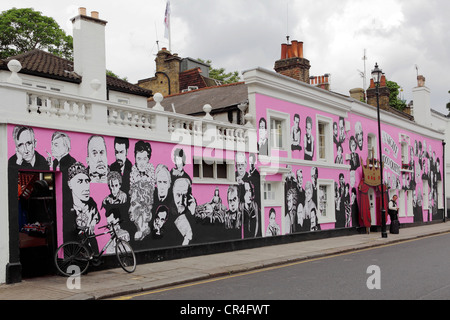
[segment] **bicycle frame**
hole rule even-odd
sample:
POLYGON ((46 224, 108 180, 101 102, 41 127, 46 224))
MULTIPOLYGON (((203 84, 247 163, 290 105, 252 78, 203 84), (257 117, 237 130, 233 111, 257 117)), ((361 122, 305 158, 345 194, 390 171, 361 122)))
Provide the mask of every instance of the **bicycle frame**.
MULTIPOLYGON (((83 233, 85 237, 82 241, 82 244, 86 245, 86 243, 89 244, 89 240, 95 238, 108 234, 111 234, 111 236, 107 243, 103 246, 102 250, 99 253, 97 257, 101 257, 113 241, 115 241, 118 237, 115 230, 115 226, 119 223, 111 223, 104 226, 100 227, 100 229, 104 228, 108 228, 108 230, 99 234, 89 235, 88 236, 86 232, 84 229, 83 233)), ((91 251, 93 249, 89 246, 91 245, 87 246, 91 251)))

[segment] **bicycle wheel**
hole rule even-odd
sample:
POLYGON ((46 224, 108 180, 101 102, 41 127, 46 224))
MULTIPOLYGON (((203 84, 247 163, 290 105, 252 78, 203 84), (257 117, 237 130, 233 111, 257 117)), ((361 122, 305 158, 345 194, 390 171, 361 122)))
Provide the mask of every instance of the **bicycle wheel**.
POLYGON ((119 238, 116 242, 116 255, 119 262, 121 266, 126 272, 131 273, 135 271, 136 267, 136 258, 133 250, 131 246, 127 241, 120 239, 119 238))
POLYGON ((66 276, 70 276, 85 273, 88 268, 89 264, 90 252, 87 247, 80 243, 75 241, 71 241, 62 244, 55 253, 54 260, 57 271, 62 275, 66 276))

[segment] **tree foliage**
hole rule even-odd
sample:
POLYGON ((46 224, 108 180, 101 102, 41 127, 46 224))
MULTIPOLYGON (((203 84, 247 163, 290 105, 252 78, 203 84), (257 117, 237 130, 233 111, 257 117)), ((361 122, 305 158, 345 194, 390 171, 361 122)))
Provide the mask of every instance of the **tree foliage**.
POLYGON ((72 59, 73 53, 73 40, 72 36, 68 35, 64 32, 53 18, 42 15, 41 12, 35 11, 31 8, 25 8, 21 9, 14 8, 4 11, 0 15, 0 58, 4 58, 26 52, 35 49, 45 50, 51 53, 64 58, 72 59))
POLYGON ((211 60, 207 60, 205 61, 199 58, 198 61, 208 64, 210 68, 209 75, 212 78, 220 81, 224 83, 225 84, 231 83, 235 83, 240 81, 239 72, 237 71, 229 72, 225 72, 225 68, 213 68, 212 66, 212 62, 211 60))
POLYGON ((386 81, 386 86, 389 88, 390 92, 389 102, 390 106, 401 111, 403 111, 406 107, 406 103, 405 101, 400 99, 399 96, 399 89, 401 88, 396 82, 392 81, 386 81))

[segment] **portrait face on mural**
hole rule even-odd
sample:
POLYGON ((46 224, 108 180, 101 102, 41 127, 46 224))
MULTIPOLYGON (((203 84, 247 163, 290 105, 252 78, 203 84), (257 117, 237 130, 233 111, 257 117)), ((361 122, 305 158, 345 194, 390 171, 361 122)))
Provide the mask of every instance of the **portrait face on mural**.
POLYGON ((232 186, 233 187, 229 187, 227 199, 228 197, 228 203, 229 211, 234 212, 235 212, 238 210, 239 202, 238 194, 238 190, 237 188, 232 186))
MULTIPOLYGON (((115 177, 110 178, 108 182, 108 185, 112 195, 115 197, 117 197, 119 193, 121 186, 121 181, 120 177, 119 177, 113 176, 115 177)), ((115 173, 114 171, 113 173, 115 173)))
POLYGON ((241 152, 237 152, 239 153, 236 153, 236 167, 237 177, 239 177, 241 178, 245 176, 247 165, 247 160, 245 154, 241 152))
POLYGON ((182 214, 187 209, 189 205, 190 189, 190 183, 188 179, 184 178, 180 178, 176 180, 175 180, 173 188, 173 197, 175 205, 179 214, 182 214))
POLYGON ((64 133, 59 132, 55 132, 52 137, 51 146, 51 150, 52 156, 59 160, 60 159, 64 156, 69 153, 70 149, 70 138, 64 133))
POLYGON ((70 189, 71 189, 74 202, 74 203, 78 201, 85 202, 89 201, 90 195, 90 179, 87 173, 80 172, 69 179, 68 184, 70 189))
POLYGON ((357 121, 355 125, 355 138, 357 142, 357 147, 358 145, 359 150, 362 150, 363 146, 363 133, 362 126, 361 122, 357 121))
POLYGON ((156 180, 156 186, 159 200, 163 200, 167 197, 171 182, 170 172, 168 171, 167 167, 160 165, 158 165, 155 172, 156 180))
POLYGON ((148 163, 150 159, 148 153, 145 151, 139 151, 141 152, 137 152, 135 157, 136 165, 137 169, 141 172, 143 172, 146 170, 147 164, 148 163))
POLYGON ((36 142, 34 132, 31 128, 23 127, 16 127, 14 131, 14 135, 16 148, 16 152, 18 163, 22 164, 24 161, 28 163, 33 163, 35 156, 35 152, 36 142))
POLYGON ((115 151, 115 155, 116 161, 119 165, 121 167, 124 165, 127 158, 128 151, 127 147, 125 143, 118 143, 116 142, 114 146, 115 151))
POLYGON ((296 175, 297 173, 297 183, 299 187, 302 187, 303 185, 303 173, 301 169, 298 169, 296 175))
POLYGON ((99 136, 92 136, 88 142, 88 155, 86 160, 89 168, 89 174, 93 181, 94 182, 106 182, 106 178, 108 171, 106 145, 103 137, 99 136))
POLYGON ((245 181, 244 184, 244 202, 245 204, 249 204, 253 201, 254 197, 254 191, 253 186, 249 181, 245 181))
POLYGON ((157 210, 155 219, 153 225, 153 227, 157 235, 160 235, 162 231, 162 229, 168 218, 168 208, 164 206, 160 206, 157 210))

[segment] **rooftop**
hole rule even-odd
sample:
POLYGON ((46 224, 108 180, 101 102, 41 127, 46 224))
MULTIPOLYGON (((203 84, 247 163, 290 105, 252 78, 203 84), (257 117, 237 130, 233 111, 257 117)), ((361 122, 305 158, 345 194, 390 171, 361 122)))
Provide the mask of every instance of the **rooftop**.
MULTIPOLYGON (((8 70, 7 65, 9 61, 14 59, 19 61, 22 66, 20 73, 74 83, 81 83, 82 77, 73 71, 74 69, 74 65, 73 61, 60 57, 39 49, 35 49, 25 53, 3 59, 0 60, 0 70, 8 70)), ((116 78, 105 74, 107 82, 108 89, 133 94, 148 97, 152 97, 152 91, 145 89, 121 79, 116 78)))

